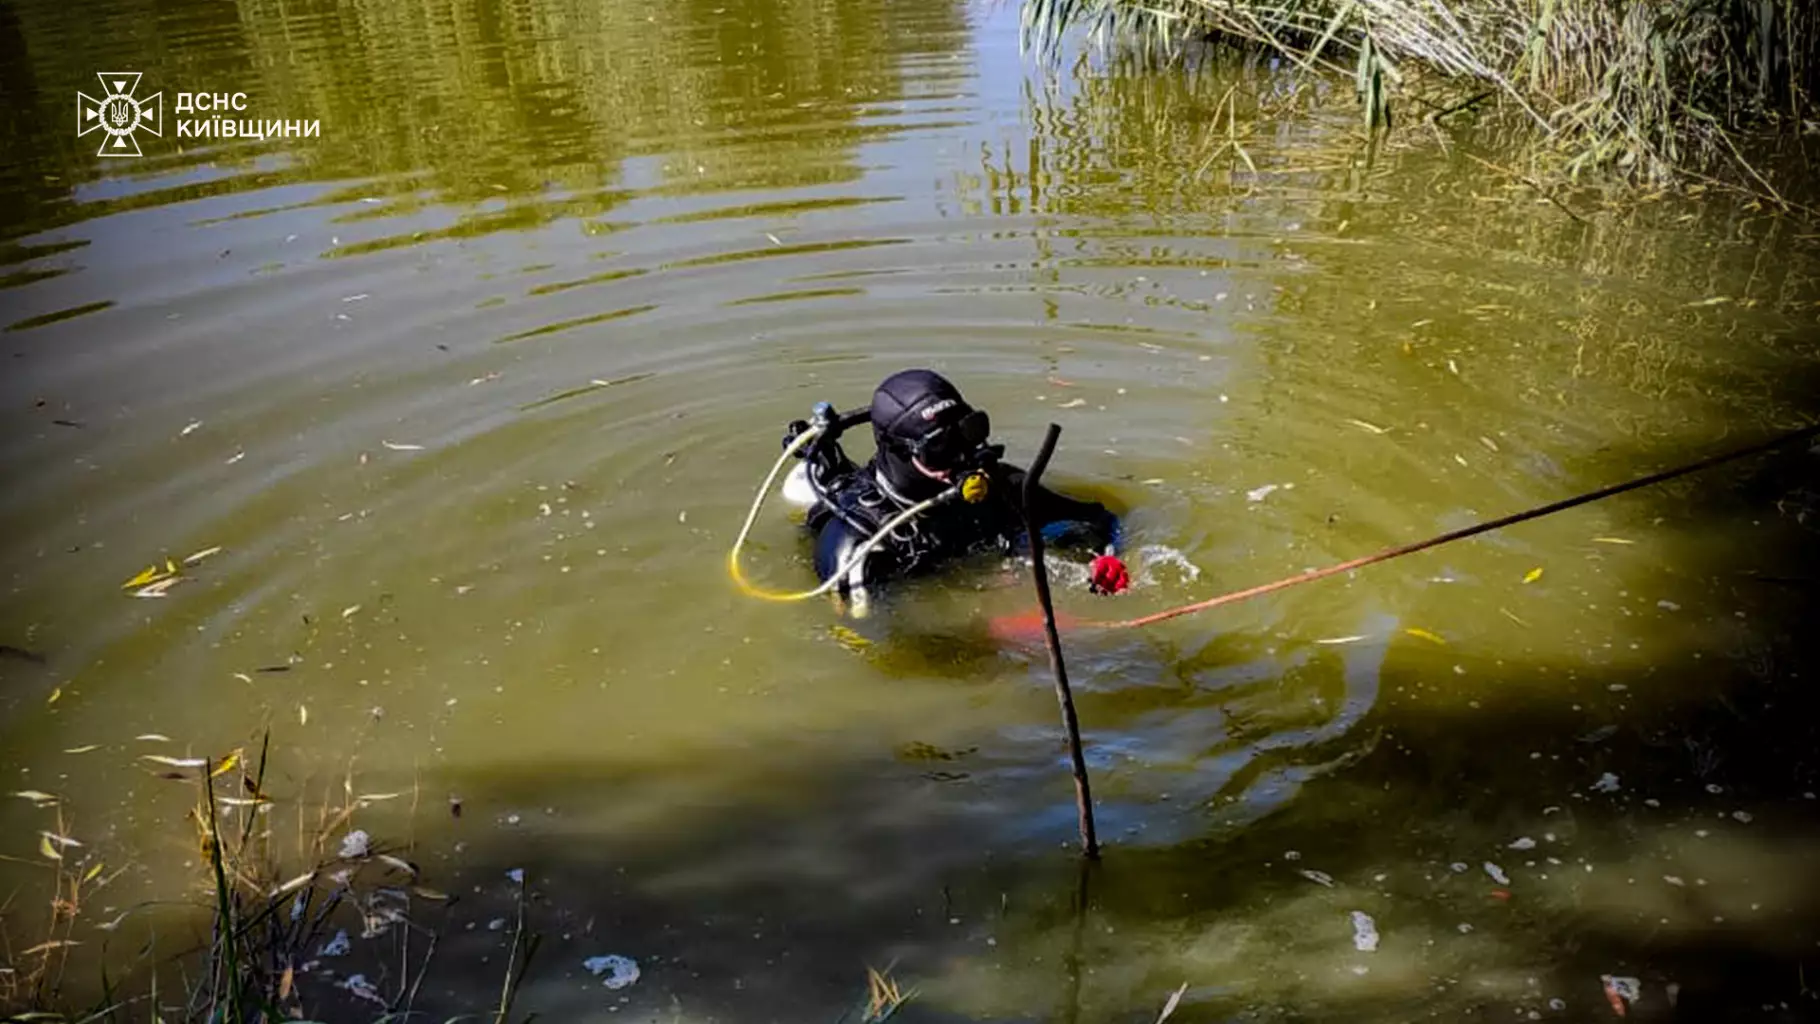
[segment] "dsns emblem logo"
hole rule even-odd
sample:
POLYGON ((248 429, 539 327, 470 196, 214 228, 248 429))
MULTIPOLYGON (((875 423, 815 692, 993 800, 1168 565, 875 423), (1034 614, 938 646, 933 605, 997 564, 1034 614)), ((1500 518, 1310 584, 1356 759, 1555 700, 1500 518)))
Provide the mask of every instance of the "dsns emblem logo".
POLYGON ((134 96, 142 75, 137 72, 97 74, 106 92, 99 100, 78 91, 78 137, 100 130, 105 133, 97 155, 105 157, 137 157, 142 155, 135 133, 142 128, 153 135, 162 137, 162 91, 140 100, 134 96))

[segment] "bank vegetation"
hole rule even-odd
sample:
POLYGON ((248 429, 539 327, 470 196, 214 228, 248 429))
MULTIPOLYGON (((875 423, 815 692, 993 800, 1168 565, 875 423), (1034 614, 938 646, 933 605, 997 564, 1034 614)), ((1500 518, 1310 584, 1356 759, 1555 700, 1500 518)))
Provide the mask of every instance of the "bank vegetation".
POLYGON ((1570 180, 1605 177, 1652 185, 1717 174, 1774 195, 1764 171, 1764 136, 1795 138, 1820 134, 1820 4, 1809 0, 1021 0, 1026 47, 1056 57, 1067 39, 1083 32, 1097 49, 1173 57, 1206 45, 1277 58, 1304 71, 1345 76, 1356 91, 1367 131, 1449 124, 1467 116, 1522 126, 1534 172, 1570 180))

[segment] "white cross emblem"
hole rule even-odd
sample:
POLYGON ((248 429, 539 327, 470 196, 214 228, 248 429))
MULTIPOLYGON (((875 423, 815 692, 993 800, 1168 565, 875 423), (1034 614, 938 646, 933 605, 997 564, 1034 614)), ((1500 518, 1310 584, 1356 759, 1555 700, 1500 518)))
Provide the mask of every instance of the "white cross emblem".
POLYGON ((153 135, 162 136, 162 91, 142 100, 133 96, 142 75, 137 72, 99 73, 98 76, 107 92, 98 100, 78 91, 78 137, 99 129, 106 133, 97 155, 107 157, 138 157, 142 154, 134 133, 142 127, 153 135))

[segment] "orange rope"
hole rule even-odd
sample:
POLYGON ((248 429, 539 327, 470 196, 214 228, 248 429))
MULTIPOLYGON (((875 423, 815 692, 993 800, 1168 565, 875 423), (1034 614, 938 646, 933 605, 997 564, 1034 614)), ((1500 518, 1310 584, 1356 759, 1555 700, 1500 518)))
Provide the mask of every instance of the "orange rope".
POLYGON ((1310 582, 1587 503, 1624 492, 1662 482, 1809 438, 1820 434, 1820 424, 1814 424, 1761 443, 1574 497, 1447 533, 1425 540, 1388 549, 1371 555, 1190 604, 1124 621, 1083 621, 1077 625, 1104 628, 1135 628, 1241 601, 1295 585, 1310 582))

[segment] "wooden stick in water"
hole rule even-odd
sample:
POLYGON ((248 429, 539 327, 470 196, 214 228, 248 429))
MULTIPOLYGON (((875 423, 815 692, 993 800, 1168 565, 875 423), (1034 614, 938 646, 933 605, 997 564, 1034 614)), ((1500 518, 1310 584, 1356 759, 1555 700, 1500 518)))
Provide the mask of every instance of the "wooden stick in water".
POLYGON ((1044 621, 1046 643, 1071 753, 1081 840, 1085 857, 1097 860, 1099 853, 1093 818, 1090 789, 1080 737, 1078 720, 1065 670, 1046 571, 1041 530, 1032 513, 1036 491, 1059 437, 1060 427, 1052 422, 1049 426, 1041 448, 1023 483, 1022 510, 1030 545, 1035 586, 1044 621))

